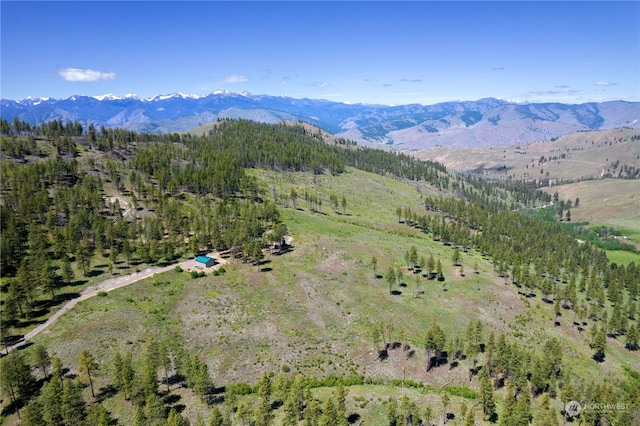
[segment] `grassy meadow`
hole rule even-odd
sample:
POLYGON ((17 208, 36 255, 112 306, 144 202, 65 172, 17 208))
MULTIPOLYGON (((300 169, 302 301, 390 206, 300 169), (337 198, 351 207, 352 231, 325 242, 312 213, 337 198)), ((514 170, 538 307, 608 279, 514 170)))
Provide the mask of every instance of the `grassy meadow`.
MULTIPOLYGON (((60 357, 66 366, 75 366, 81 349, 90 349, 102 367, 96 382, 103 388, 103 403, 120 424, 131 424, 132 411, 128 400, 107 393, 108 365, 115 349, 131 348, 137 354, 149 338, 172 339, 204 356, 216 387, 240 382, 255 383, 264 371, 302 373, 311 377, 364 375, 376 380, 375 384, 349 387, 348 409, 358 414, 365 424, 382 424, 385 418, 384 402, 390 395, 408 393, 416 402, 433 404, 435 414, 441 411, 439 391, 446 386, 459 385, 478 390, 477 378, 468 379, 467 363, 444 365, 426 372, 422 339, 426 328, 438 321, 448 338, 463 332, 470 321, 482 320, 485 332, 504 333, 528 347, 538 347, 551 337, 558 337, 563 344, 563 362, 570 373, 587 381, 605 376, 622 377, 621 364, 640 370, 640 359, 623 348, 623 343, 610 338, 605 362, 599 364, 592 361, 588 335, 572 326, 572 311, 560 318, 560 326, 554 326, 553 306, 536 297, 525 297, 496 274, 492 264, 476 252, 462 253, 461 267, 452 265, 452 248, 433 241, 430 236, 399 222, 395 207, 407 207, 423 215, 421 197, 438 193, 425 185, 351 169, 338 176, 251 171, 262 183, 266 195, 280 203, 282 216, 292 238, 290 251, 279 255, 268 253, 260 267, 232 260, 222 275, 194 279, 185 272, 170 271, 82 302, 33 339, 60 357), (420 257, 432 255, 442 262, 445 281, 429 280, 407 269, 403 255, 414 245, 420 257), (379 360, 369 333, 372 325, 379 323, 391 323, 390 342, 408 341, 410 350, 393 349, 386 360, 379 360), (402 265, 403 278, 392 294, 382 275, 392 265, 402 265), (427 384, 428 388, 413 389, 391 386, 392 381, 404 378, 427 384), (322 199, 321 211, 312 211, 304 197, 305 192, 322 199), (346 208, 332 208, 330 195, 346 198, 346 208), (290 196, 292 188, 299 194, 294 204, 290 196), (378 260, 375 272, 370 263, 374 256, 378 260), (422 297, 413 297, 420 290, 422 297)), ((171 390, 174 403, 187 406, 185 413, 193 420, 196 411, 206 415, 209 409, 189 390, 175 386, 171 390)), ((580 195, 582 208, 575 209, 575 218, 592 203, 586 194, 580 195)), ((451 406, 462 404, 463 399, 454 395, 451 406)), ((319 388, 313 391, 329 393, 331 389, 319 388)), ((470 407, 476 400, 465 400, 470 407)))

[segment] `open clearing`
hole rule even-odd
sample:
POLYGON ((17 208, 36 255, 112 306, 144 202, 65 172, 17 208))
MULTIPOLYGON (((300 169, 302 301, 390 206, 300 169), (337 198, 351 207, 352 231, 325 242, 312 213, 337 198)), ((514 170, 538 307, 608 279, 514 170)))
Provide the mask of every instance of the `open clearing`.
MULTIPOLYGON (((422 213, 421 196, 434 190, 399 180, 392 180, 353 170, 335 177, 293 173, 254 172, 269 188, 277 178, 280 197, 295 187, 299 193, 315 192, 327 200, 330 194, 345 195, 348 208, 334 212, 327 202, 321 212, 311 212, 302 200, 281 210, 294 242, 290 251, 281 255, 268 255, 260 268, 234 260, 225 265, 225 274, 194 279, 186 272, 168 271, 97 297, 83 301, 31 340, 45 345, 68 365, 75 365, 78 352, 89 347, 102 365, 108 364, 115 349, 130 348, 139 353, 150 338, 173 339, 180 335, 183 343, 205 357, 216 386, 240 382, 254 383, 264 371, 281 371, 284 367, 313 376, 363 374, 383 380, 403 378, 424 382, 436 389, 448 383, 476 387, 476 379, 469 383, 466 366, 447 365, 426 372, 422 344, 423 332, 437 320, 448 337, 463 332, 470 320, 481 318, 487 332, 504 333, 528 347, 537 347, 551 336, 564 342, 565 367, 587 380, 605 375, 619 376, 621 364, 640 370, 640 361, 622 347, 622 341, 610 340, 606 361, 598 365, 591 360, 587 333, 579 333, 571 324, 571 313, 560 319, 561 326, 553 327, 553 305, 519 295, 516 288, 497 277, 492 264, 475 252, 462 253, 463 275, 451 262, 452 248, 436 242, 422 232, 398 222, 394 206, 410 207, 422 213), (392 296, 384 279, 376 278, 369 263, 374 255, 378 261, 377 274, 382 275, 392 265, 404 265, 404 253, 413 245, 421 256, 433 255, 442 261, 446 281, 428 280, 403 268, 404 278, 392 296), (411 350, 393 349, 386 360, 378 360, 370 336, 371 323, 391 322, 391 341, 399 341, 404 331, 411 350), (412 297, 417 288, 425 293, 421 298, 412 297), (478 262, 479 274, 473 273, 474 262, 478 262)), ((383 412, 377 389, 362 389, 372 404, 366 414, 374 423, 383 412)), ((116 398, 105 403, 117 418, 125 419, 128 408, 116 398)), ((103 385, 110 383, 106 372, 96 380, 103 385)))

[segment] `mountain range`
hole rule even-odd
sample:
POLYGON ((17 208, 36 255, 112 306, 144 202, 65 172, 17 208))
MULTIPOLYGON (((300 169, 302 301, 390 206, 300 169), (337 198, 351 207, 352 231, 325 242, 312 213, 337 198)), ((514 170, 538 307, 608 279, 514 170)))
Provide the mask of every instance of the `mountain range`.
POLYGON ((31 98, 20 100, 0 99, 0 117, 10 121, 16 117, 33 125, 56 119, 64 121, 77 121, 86 126, 93 122, 95 126, 116 127, 142 132, 157 133, 186 132, 204 124, 213 122, 221 118, 241 118, 270 123, 286 120, 298 120, 311 123, 337 136, 367 144, 384 144, 399 149, 415 150, 435 146, 477 146, 510 145, 549 140, 572 132, 623 127, 640 128, 640 102, 613 101, 576 104, 550 103, 515 103, 493 98, 486 98, 474 101, 454 101, 430 105, 412 104, 399 106, 339 103, 326 100, 296 99, 284 96, 255 95, 225 91, 217 91, 207 95, 186 95, 179 93, 143 98, 133 95, 120 96, 108 95, 94 97, 74 96, 65 99, 31 98))

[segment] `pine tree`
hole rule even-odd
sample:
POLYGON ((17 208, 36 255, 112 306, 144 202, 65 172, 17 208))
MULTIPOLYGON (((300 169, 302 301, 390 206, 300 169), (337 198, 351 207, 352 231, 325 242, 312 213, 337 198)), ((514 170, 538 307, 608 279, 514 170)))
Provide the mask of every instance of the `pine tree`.
POLYGON ((62 381, 54 376, 52 376, 51 380, 43 385, 38 401, 42 407, 43 417, 47 425, 56 425, 62 423, 62 393, 63 395, 62 381))
POLYGON ((629 350, 633 351, 638 349, 638 340, 639 342, 638 330, 635 325, 631 325, 628 330, 626 336, 626 338, 625 347, 629 350))
POLYGON ((594 338, 592 348, 594 352, 593 357, 596 361, 601 362, 604 360, 607 343, 604 325, 597 333, 594 338))
POLYGON ((101 403, 97 403, 92 405, 87 417, 87 424, 93 426, 109 426, 111 422, 111 419, 108 412, 101 403))
POLYGON ((467 412, 464 423, 464 426, 475 426, 475 420, 473 408, 467 412))
MULTIPOLYGON (((37 400, 33 400, 35 401, 30 402, 24 410, 20 418, 20 426, 42 426, 45 422, 43 415, 43 410, 41 405, 37 400)), ((102 426, 101 424, 96 426, 102 426)))
POLYGON ((398 405, 397 401, 395 397, 392 396, 387 399, 386 416, 390 426, 396 426, 398 418, 398 405))
POLYGON ((171 408, 165 424, 167 426, 190 426, 190 424, 189 420, 177 412, 175 408, 171 408))
POLYGON ((284 410, 284 416, 281 423, 282 426, 297 426, 299 418, 298 411, 298 407, 296 398, 293 392, 290 392, 286 399, 284 403, 283 412, 284 410))
POLYGON ((393 284, 395 284, 396 280, 396 273, 395 268, 391 267, 389 267, 386 274, 385 275, 385 280, 389 286, 389 293, 392 294, 393 284))
POLYGON ((82 375, 87 377, 90 385, 92 395, 95 399, 92 376, 99 367, 92 354, 88 350, 84 349, 81 352, 78 362, 78 370, 82 375))
POLYGON ((485 419, 491 421, 495 420, 496 412, 496 407, 493 390, 493 383, 492 383, 486 368, 482 368, 480 374, 480 389, 483 411, 485 419))
POLYGON ((528 388, 520 394, 520 395, 516 404, 515 411, 515 418, 516 424, 520 424, 525 425, 529 424, 531 417, 531 400, 528 388))
POLYGON ((166 417, 166 410, 163 402, 157 394, 150 394, 145 398, 144 414, 147 424, 154 425, 165 421, 166 417))
POLYGON ((516 393, 513 385, 509 382, 506 390, 505 397, 503 404, 502 409, 499 416, 499 426, 509 426, 516 425, 516 405, 517 407, 516 393))
POLYGON ((41 369, 43 374, 43 378, 46 379, 47 377, 47 369, 51 364, 51 358, 45 347, 41 344, 39 344, 34 347, 32 354, 32 359, 33 363, 41 369))
POLYGON ((329 396, 326 400, 323 407, 322 414, 320 417, 319 424, 321 426, 339 426, 338 420, 338 416, 334 400, 332 396, 329 396))
POLYGON ((341 383, 337 388, 335 394, 336 404, 337 422, 338 426, 348 426, 347 416, 346 409, 346 397, 347 393, 343 385, 341 383))
POLYGON ((441 402, 443 409, 443 421, 446 422, 448 415, 448 410, 450 402, 450 397, 448 393, 444 391, 441 397, 441 402))
POLYGON ((82 390, 80 386, 73 381, 66 379, 62 395, 62 420, 65 425, 81 425, 86 415, 84 404, 81 394, 82 390))
POLYGON ((551 406, 549 394, 545 393, 542 398, 540 407, 534 419, 533 426, 553 426, 559 424, 556 413, 552 406, 551 406))
POLYGON ((218 407, 214 406, 211 411, 208 422, 208 426, 223 426, 223 416, 218 407))
POLYGON ((422 416, 424 423, 425 426, 431 426, 431 424, 433 417, 433 409, 431 405, 427 403, 427 404, 424 405, 423 410, 422 416))

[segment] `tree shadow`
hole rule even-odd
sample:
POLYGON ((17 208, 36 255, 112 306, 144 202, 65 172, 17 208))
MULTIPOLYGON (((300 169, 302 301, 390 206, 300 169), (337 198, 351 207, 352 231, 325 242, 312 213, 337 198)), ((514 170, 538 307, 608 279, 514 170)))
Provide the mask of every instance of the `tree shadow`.
POLYGON ((85 276, 90 277, 95 277, 104 274, 104 271, 99 269, 93 269, 91 270, 86 272, 85 276))
POLYGON ((178 404, 172 407, 178 413, 182 413, 186 408, 187 407, 183 404, 178 404))
POLYGON ((183 398, 179 395, 175 394, 168 394, 164 399, 165 404, 170 405, 176 404, 176 403, 182 399, 183 398))
POLYGON ((394 296, 398 296, 402 295, 402 292, 398 290, 394 290, 390 291, 390 294, 394 296))
POLYGON ((350 424, 354 424, 360 420, 360 415, 357 413, 351 413, 347 418, 348 423, 350 424))
POLYGON ((98 392, 95 397, 95 398, 97 402, 102 402, 114 396, 118 393, 118 391, 113 385, 109 384, 108 386, 102 387, 98 390, 98 392))

